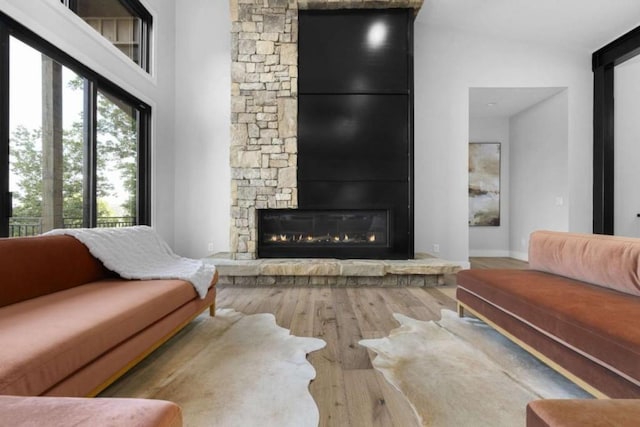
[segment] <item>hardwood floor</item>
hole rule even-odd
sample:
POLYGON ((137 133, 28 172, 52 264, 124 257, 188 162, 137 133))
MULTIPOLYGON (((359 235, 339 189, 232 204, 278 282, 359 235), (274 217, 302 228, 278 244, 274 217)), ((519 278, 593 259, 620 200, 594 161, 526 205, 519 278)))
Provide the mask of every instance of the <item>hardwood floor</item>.
POLYGON ((247 314, 269 312, 274 314, 279 325, 291 330, 293 335, 323 338, 328 343, 325 348, 310 354, 309 359, 317 371, 316 379, 311 383, 310 390, 320 409, 320 426, 420 426, 411 408, 400 394, 373 367, 371 362, 375 355, 357 343, 364 338, 381 338, 399 326, 391 314, 400 313, 421 320, 435 320, 440 318, 440 309, 445 308, 456 310, 452 287, 428 288, 246 288, 226 287, 218 290, 217 306, 221 308, 229 307, 247 314))
POLYGON ((478 257, 470 257, 471 268, 476 269, 486 269, 490 268, 509 269, 523 269, 528 267, 528 263, 523 261, 511 258, 478 257))
MULTIPOLYGON (((360 339, 385 337, 399 325, 391 315, 399 313, 421 320, 438 320, 442 308, 456 310, 454 276, 445 286, 434 288, 258 288, 219 287, 217 299, 217 308, 232 308, 247 314, 267 312, 274 314, 279 325, 291 330, 293 335, 323 338, 328 343, 325 348, 310 354, 309 359, 317 371, 316 379, 310 384, 310 390, 319 408, 320 414, 320 426, 364 426, 389 426, 408 427, 420 425, 410 406, 398 391, 386 381, 382 375, 372 367, 372 360, 376 355, 358 344, 360 339)), ((471 260, 472 268, 521 268, 527 264, 516 260, 478 258, 471 260)))

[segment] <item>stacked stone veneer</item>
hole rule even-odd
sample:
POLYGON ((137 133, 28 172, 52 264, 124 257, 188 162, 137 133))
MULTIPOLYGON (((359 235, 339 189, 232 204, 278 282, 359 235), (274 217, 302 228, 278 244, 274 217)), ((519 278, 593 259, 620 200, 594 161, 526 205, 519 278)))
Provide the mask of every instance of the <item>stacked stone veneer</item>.
POLYGON ((256 209, 267 208, 297 208, 297 83, 298 71, 297 59, 298 21, 298 9, 379 8, 401 7, 419 9, 424 0, 230 0, 232 26, 231 113, 231 146, 230 151, 231 181, 231 208, 230 251, 233 259, 255 259, 257 244, 256 209))
POLYGON ((297 156, 297 9, 296 3, 290 4, 288 0, 231 0, 232 30, 232 57, 231 138, 230 159, 232 184, 230 251, 235 259, 255 259, 257 234, 256 229, 256 208, 297 208, 296 176, 297 156))

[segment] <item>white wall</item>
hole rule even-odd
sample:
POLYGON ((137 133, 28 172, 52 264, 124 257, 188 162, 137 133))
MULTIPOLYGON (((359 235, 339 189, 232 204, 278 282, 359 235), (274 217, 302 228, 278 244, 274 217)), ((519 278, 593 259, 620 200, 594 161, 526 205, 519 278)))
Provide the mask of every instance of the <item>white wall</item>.
POLYGON ((148 74, 134 63, 58 1, 48 0, 38 0, 20 1, 0 0, 0 10, 82 63, 120 86, 147 103, 152 107, 152 141, 151 145, 152 163, 152 224, 170 245, 174 242, 173 216, 174 190, 173 139, 174 133, 175 39, 174 0, 141 0, 154 17, 152 75, 148 74))
POLYGON ((509 124, 511 153, 510 154, 511 182, 510 205, 511 218, 510 227, 510 245, 512 257, 526 260, 530 233, 536 230, 568 231, 569 227, 568 189, 569 175, 567 170, 568 158, 568 92, 565 90, 512 117, 509 124))
POLYGON ((637 114, 640 110, 640 55, 615 67, 614 76, 615 117, 614 132, 615 137, 614 152, 615 165, 614 172, 614 234, 622 236, 640 237, 640 220, 637 216, 640 211, 640 193, 637 186, 640 181, 640 168, 637 163, 640 158, 640 121, 637 114))
POLYGON ((229 146, 230 142, 230 35, 231 27, 228 1, 191 0, 176 3, 175 9, 176 25, 176 51, 175 178, 175 248, 178 253, 191 257, 202 257, 214 252, 229 251, 230 190, 229 146))
POLYGON ((443 258, 464 263, 468 261, 469 250, 468 203, 468 178, 467 163, 469 134, 468 103, 469 87, 568 87, 568 184, 569 230, 590 232, 592 223, 592 92, 591 53, 565 50, 559 48, 515 42, 503 39, 424 25, 419 14, 415 26, 415 173, 416 205, 415 209, 416 251, 431 252, 434 244, 440 244, 440 254, 443 258))
POLYGON ((486 118, 470 117, 469 122, 469 142, 501 142, 500 189, 500 226, 481 227, 477 226, 469 227, 469 256, 509 256, 509 220, 510 216, 509 207, 509 154, 510 150, 509 135, 509 119, 505 117, 486 118))

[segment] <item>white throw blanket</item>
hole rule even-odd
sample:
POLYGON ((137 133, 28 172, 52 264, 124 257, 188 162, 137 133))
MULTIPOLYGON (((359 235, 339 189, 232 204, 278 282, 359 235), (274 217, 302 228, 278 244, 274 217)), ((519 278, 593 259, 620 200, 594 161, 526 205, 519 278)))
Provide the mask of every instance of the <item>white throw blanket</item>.
POLYGON ((150 226, 135 226, 131 227, 78 229, 55 229, 45 234, 64 234, 73 236, 87 247, 93 256, 100 260, 107 268, 127 279, 151 280, 156 279, 179 279, 191 282, 201 299, 205 297, 216 270, 214 266, 199 260, 180 257, 171 250, 168 245, 150 226))

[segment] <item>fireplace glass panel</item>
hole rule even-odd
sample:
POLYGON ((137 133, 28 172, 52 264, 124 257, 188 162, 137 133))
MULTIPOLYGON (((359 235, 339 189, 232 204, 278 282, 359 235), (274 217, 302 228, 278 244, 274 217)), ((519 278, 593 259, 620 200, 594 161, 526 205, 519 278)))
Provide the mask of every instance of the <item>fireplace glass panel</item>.
POLYGON ((259 210, 259 232, 260 236, 259 245, 263 247, 378 247, 388 245, 388 211, 384 210, 315 210, 311 211, 287 209, 283 210, 259 210))

